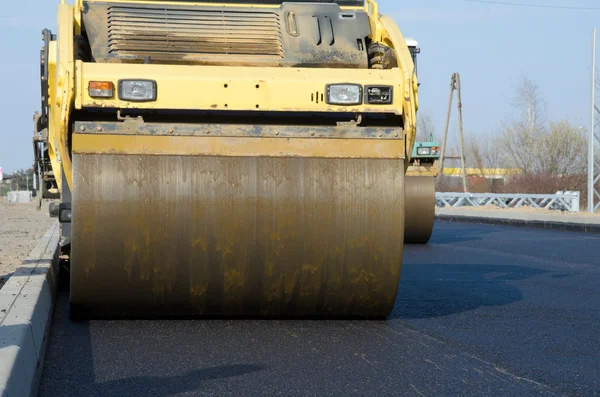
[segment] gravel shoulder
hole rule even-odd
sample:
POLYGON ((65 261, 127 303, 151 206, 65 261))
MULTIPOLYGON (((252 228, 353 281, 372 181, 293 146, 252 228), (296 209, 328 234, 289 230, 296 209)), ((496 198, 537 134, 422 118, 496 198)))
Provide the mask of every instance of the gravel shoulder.
POLYGON ((545 210, 541 209, 525 208, 504 209, 489 206, 487 207, 470 207, 448 208, 436 208, 436 215, 442 215, 475 217, 490 218, 522 219, 531 221, 540 220, 551 222, 568 223, 576 223, 597 225, 600 224, 600 213, 592 214, 585 212, 566 212, 545 210))
POLYGON ((36 210, 36 203, 22 204, 18 204, 8 203, 4 198, 0 198, 0 288, 2 288, 10 276, 20 265, 39 240, 53 223, 53 219, 48 216, 48 203, 44 203, 41 210, 36 210))
POLYGON ((542 215, 553 215, 557 216, 570 217, 572 216, 596 219, 600 219, 600 210, 597 211, 595 215, 593 215, 586 211, 576 212, 565 212, 541 209, 526 207, 505 209, 495 206, 483 206, 479 207, 470 207, 448 208, 442 208, 440 209, 449 211, 451 210, 470 211, 474 213, 484 213, 492 211, 497 211, 509 214, 519 214, 542 215))

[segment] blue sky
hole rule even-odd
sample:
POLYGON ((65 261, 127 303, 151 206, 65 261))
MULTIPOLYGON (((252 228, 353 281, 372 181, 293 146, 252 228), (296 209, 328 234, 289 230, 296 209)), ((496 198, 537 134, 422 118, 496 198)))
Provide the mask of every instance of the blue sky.
MULTIPOLYGON (((420 110, 432 116, 438 133, 443 127, 451 72, 460 72, 462 80, 465 128, 469 133, 491 135, 501 127, 501 123, 515 112, 510 103, 521 76, 525 75, 538 84, 547 106, 547 118, 551 120, 566 118, 579 125, 588 125, 590 52, 590 40, 593 27, 600 27, 600 11, 583 11, 518 7, 476 3, 463 0, 424 0, 420 1, 380 0, 380 11, 394 17, 405 35, 417 39, 422 49, 419 64, 421 87, 420 110)), ((39 51, 41 44, 41 30, 46 27, 56 30, 56 8, 58 0, 24 0, 17 2, 6 2, 0 11, 0 86, 4 95, 0 95, 0 165, 6 173, 31 166, 32 115, 39 107, 39 51)), ((600 7, 597 0, 513 0, 520 3, 586 7, 600 7)))

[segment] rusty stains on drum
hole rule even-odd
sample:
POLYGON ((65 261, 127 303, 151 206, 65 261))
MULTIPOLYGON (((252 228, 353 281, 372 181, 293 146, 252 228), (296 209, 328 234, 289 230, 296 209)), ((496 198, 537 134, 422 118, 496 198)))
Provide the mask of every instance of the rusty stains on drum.
POLYGON ((99 314, 292 317, 350 317, 381 318, 389 315, 395 302, 401 269, 404 232, 403 159, 352 159, 236 157, 161 156, 94 154, 74 154, 73 234, 71 264, 71 303, 99 314))

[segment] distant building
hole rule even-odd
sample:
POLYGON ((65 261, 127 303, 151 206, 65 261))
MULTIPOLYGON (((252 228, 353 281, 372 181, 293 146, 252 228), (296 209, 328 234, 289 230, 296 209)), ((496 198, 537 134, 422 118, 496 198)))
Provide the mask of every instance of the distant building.
MULTIPOLYGON (((508 176, 519 175, 523 172, 521 169, 511 168, 486 168, 482 169, 478 168, 466 168, 467 177, 472 178, 496 179, 505 180, 508 176)), ((443 175, 451 177, 462 177, 462 168, 444 168, 443 175)))

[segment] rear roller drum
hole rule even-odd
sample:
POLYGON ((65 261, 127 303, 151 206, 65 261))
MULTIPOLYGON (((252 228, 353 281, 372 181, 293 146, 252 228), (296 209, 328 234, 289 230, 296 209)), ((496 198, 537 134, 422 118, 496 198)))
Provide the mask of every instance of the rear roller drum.
POLYGON ((434 225, 435 207, 435 182, 433 177, 409 176, 405 178, 405 201, 406 205, 405 226, 405 243, 418 244, 427 244, 431 237, 434 225))

